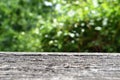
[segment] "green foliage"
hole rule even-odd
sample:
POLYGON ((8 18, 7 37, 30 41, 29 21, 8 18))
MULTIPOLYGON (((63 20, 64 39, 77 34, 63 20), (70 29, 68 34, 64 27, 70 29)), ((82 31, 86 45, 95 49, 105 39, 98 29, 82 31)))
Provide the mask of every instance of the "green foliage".
POLYGON ((120 29, 120 1, 118 0, 65 0, 13 0, 1 0, 0 3, 0 35, 1 33, 0 40, 0 50, 3 51, 44 51, 51 52, 49 51, 68 52, 120 52, 120 48, 119 50, 120 44, 120 35, 119 37, 120 29))

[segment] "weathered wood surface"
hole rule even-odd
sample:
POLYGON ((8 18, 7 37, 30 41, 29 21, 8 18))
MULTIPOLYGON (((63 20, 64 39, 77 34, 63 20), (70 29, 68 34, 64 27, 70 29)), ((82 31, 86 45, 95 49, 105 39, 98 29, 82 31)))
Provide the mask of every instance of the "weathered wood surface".
POLYGON ((78 55, 74 54, 70 55, 64 54, 66 55, 46 54, 25 54, 17 55, 17 53, 15 54, 7 54, 1 53, 0 56, 0 80, 120 80, 120 55, 91 55, 78 55))

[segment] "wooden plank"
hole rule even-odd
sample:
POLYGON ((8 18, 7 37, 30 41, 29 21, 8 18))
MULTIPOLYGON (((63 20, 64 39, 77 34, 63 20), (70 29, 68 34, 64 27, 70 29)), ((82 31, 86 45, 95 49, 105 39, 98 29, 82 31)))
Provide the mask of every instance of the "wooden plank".
POLYGON ((18 52, 20 53, 14 52, 1 52, 0 57, 0 80, 120 80, 120 54, 116 53, 108 54, 104 53, 57 53, 36 53, 36 55, 34 51, 34 53, 28 52, 30 53, 24 52, 25 53, 18 52))

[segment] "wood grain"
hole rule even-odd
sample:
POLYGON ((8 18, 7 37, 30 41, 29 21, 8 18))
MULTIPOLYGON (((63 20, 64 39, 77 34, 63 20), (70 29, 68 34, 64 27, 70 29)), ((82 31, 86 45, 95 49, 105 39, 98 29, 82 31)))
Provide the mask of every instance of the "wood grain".
POLYGON ((98 54, 96 55, 91 53, 91 54, 87 55, 81 54, 83 55, 77 54, 73 54, 69 55, 65 54, 51 54, 53 53, 46 55, 48 54, 37 54, 33 53, 29 54, 25 53, 20 55, 21 54, 14 53, 9 54, 1 53, 0 56, 0 80, 120 80, 120 56, 119 54, 115 55, 107 55, 102 54, 102 55, 98 54))

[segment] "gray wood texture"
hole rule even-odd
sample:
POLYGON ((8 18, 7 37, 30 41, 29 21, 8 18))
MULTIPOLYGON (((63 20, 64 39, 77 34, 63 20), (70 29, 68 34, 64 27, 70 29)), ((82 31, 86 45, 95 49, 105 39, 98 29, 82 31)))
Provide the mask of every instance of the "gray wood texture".
POLYGON ((105 53, 103 54, 96 53, 94 54, 90 53, 90 54, 67 53, 63 54, 59 53, 60 54, 54 53, 46 53, 44 54, 40 53, 34 54, 36 53, 31 53, 27 54, 26 52, 24 53, 9 53, 2 52, 4 53, 0 53, 0 80, 120 80, 120 55, 118 54, 110 54, 110 55, 105 53))

